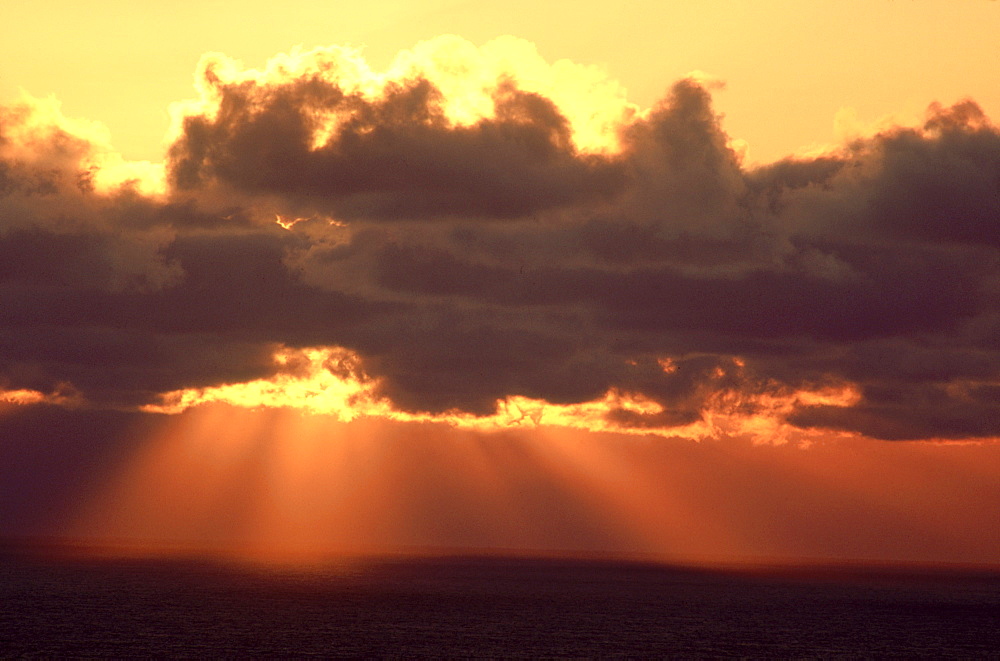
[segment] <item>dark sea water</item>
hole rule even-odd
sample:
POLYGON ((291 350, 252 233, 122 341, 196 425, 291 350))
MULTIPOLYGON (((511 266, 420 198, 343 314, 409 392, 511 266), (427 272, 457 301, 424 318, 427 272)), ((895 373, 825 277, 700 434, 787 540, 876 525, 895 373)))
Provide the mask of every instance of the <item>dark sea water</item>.
POLYGON ((508 559, 456 558, 410 560, 392 559, 309 570, 265 570, 199 561, 167 561, 39 559, 8 551, 0 555, 0 657, 13 657, 529 657, 1000 657, 1000 574, 979 573, 854 570, 794 571, 763 574, 689 570, 634 563, 508 559))

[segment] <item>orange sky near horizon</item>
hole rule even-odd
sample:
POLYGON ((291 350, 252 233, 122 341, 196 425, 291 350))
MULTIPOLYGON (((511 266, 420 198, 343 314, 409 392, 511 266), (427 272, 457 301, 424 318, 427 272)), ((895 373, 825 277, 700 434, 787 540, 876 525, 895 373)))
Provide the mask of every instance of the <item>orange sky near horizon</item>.
POLYGON ((946 563, 985 566, 1000 564, 1000 535, 990 503, 1000 499, 995 467, 1000 463, 1000 443, 875 443, 865 439, 819 441, 808 448, 725 439, 699 442, 580 431, 556 427, 488 432, 462 431, 441 423, 401 423, 369 418, 343 423, 334 418, 282 409, 246 410, 215 403, 169 417, 147 433, 110 479, 95 486, 61 534, 107 546, 106 551, 164 554, 206 553, 234 560, 282 564, 315 563, 338 557, 393 553, 504 553, 617 557, 686 564, 745 563, 946 563))

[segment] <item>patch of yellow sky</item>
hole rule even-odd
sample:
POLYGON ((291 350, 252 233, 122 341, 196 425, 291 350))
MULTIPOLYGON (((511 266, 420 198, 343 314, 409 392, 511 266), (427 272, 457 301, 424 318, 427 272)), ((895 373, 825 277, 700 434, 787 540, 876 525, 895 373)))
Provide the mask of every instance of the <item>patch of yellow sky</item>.
POLYGON ((1000 3, 983 0, 700 0, 624 0, 612 3, 589 0, 513 0, 504 3, 446 0, 385 0, 363 3, 182 0, 160 6, 113 0, 5 2, 0 29, 0 103, 11 103, 23 89, 36 97, 57 96, 66 115, 99 121, 110 130, 110 141, 126 160, 159 161, 163 156, 171 103, 192 96, 191 75, 204 52, 220 52, 257 68, 277 53, 337 44, 359 45, 372 69, 386 70, 399 51, 441 34, 456 34, 479 46, 508 33, 533 43, 547 62, 567 60, 600 68, 627 90, 628 100, 642 108, 652 105, 673 81, 697 69, 725 82, 727 90, 716 93, 716 105, 732 138, 747 141, 750 161, 765 162, 857 134, 888 115, 914 121, 933 100, 949 105, 972 96, 992 118, 1000 117, 1000 87, 996 86, 995 63, 1000 60, 1000 3))

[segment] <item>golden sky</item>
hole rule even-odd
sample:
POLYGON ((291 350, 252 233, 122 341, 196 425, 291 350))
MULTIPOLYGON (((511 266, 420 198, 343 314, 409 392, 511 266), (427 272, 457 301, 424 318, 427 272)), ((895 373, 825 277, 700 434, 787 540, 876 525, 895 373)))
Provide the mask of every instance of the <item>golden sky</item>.
POLYGON ((1000 564, 995 522, 1000 496, 1000 92, 1000 4, 993 2, 757 2, 383 2, 375 4, 183 2, 153 8, 125 2, 7 4, 0 25, 0 513, 0 536, 66 536, 157 548, 194 548, 262 558, 439 548, 637 555, 687 562, 777 559, 1000 564))
POLYGON ((863 127, 891 115, 915 120, 932 101, 947 105, 972 96, 991 117, 1000 116, 1000 87, 996 83, 996 63, 1000 58, 1000 6, 989 1, 874 0, 706 0, 698 3, 670 0, 507 2, 428 0, 379 1, 360 4, 292 0, 285 2, 180 1, 152 8, 123 0, 89 2, 14 0, 5 4, 0 30, 0 100, 13 100, 21 87, 36 96, 56 95, 67 115, 100 121, 109 128, 113 145, 129 159, 161 160, 170 103, 193 96, 192 74, 201 54, 216 50, 256 68, 276 54, 300 45, 307 49, 334 44, 360 45, 374 69, 386 68, 399 51, 441 34, 456 34, 478 45, 507 34, 529 40, 549 62, 565 59, 602 68, 626 89, 629 100, 645 108, 656 102, 673 81, 697 69, 726 83, 726 91, 715 95, 728 134, 748 141, 752 160, 769 161, 808 147, 838 141, 835 118, 842 109, 851 109, 863 127))

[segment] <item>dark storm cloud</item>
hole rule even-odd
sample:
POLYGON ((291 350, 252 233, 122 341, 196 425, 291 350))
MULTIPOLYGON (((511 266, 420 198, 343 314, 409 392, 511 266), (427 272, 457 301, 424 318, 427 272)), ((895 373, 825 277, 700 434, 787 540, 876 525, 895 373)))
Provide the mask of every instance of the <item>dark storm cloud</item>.
POLYGON ((276 348, 341 345, 358 353, 362 367, 399 410, 491 413, 497 399, 519 395, 561 403, 592 401, 612 389, 658 402, 664 412, 612 411, 616 423, 643 429, 696 423, 708 409, 753 415, 761 397, 851 383, 860 396, 850 407, 799 403, 787 419, 800 427, 846 430, 888 439, 1000 436, 1000 135, 972 102, 930 110, 925 127, 894 129, 846 146, 837 153, 746 168, 729 146, 707 90, 691 80, 679 81, 656 107, 622 126, 619 153, 583 153, 574 145, 572 127, 554 101, 502 79, 494 85, 494 116, 461 126, 448 121, 438 87, 420 76, 384 86, 381 96, 365 96, 315 74, 272 81, 224 81, 205 68, 217 108, 187 117, 170 152, 171 192, 165 201, 128 190, 102 194, 88 185, 86 145, 36 147, 61 158, 36 159, 31 167, 0 142, 0 384, 49 392, 69 384, 91 402, 121 406, 152 402, 160 392, 254 379, 295 368, 269 359, 276 348), (298 221, 285 229, 274 222, 276 213, 298 221))

